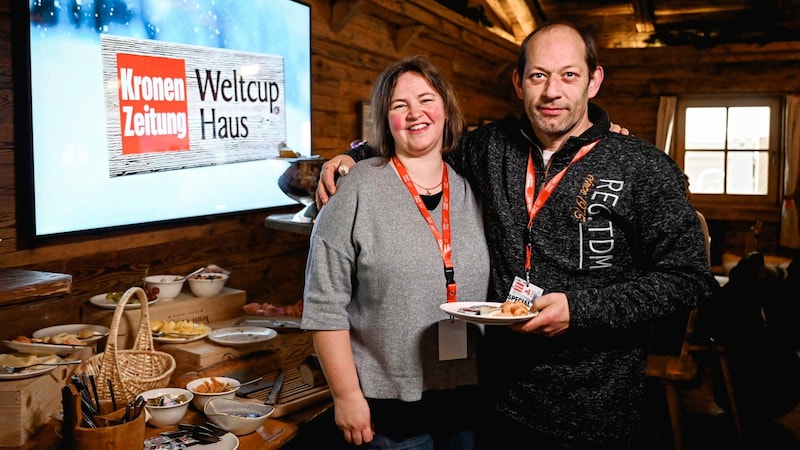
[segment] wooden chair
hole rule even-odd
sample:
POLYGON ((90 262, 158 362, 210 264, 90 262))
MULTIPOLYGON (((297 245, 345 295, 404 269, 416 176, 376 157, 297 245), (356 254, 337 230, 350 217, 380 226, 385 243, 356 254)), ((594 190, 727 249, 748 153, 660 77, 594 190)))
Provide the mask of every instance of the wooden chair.
POLYGON ((691 381, 696 378, 698 371, 697 363, 690 351, 691 339, 698 310, 694 309, 689 313, 682 345, 678 354, 649 354, 647 358, 646 375, 650 377, 659 380, 664 387, 675 449, 682 450, 682 433, 681 404, 678 392, 678 383, 691 381))
POLYGON ((733 389, 733 385, 727 359, 725 346, 717 343, 710 339, 703 342, 690 343, 688 347, 689 351, 693 354, 704 353, 716 359, 719 366, 720 373, 724 382, 729 405, 730 414, 733 420, 738 439, 742 439, 743 435, 742 426, 736 403, 733 389))
POLYGON ((671 426, 675 450, 682 450, 682 435, 681 401, 678 391, 679 384, 694 381, 698 375, 698 367, 694 354, 704 352, 717 358, 726 387, 726 392, 730 406, 730 412, 734 422, 738 438, 742 439, 742 432, 724 347, 712 342, 700 343, 693 342, 696 318, 698 313, 698 309, 694 309, 689 312, 682 344, 678 354, 649 354, 647 358, 646 376, 659 380, 664 387, 671 426))

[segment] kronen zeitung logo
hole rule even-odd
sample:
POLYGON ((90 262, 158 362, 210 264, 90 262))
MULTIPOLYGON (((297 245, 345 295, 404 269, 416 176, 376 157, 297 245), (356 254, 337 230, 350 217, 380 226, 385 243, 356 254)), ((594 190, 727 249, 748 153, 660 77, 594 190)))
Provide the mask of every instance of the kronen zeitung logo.
POLYGON ((286 141, 286 129, 283 58, 279 56, 249 53, 105 35, 101 37, 107 120, 106 124, 110 176, 116 176, 265 159, 277 156, 280 145, 286 141))

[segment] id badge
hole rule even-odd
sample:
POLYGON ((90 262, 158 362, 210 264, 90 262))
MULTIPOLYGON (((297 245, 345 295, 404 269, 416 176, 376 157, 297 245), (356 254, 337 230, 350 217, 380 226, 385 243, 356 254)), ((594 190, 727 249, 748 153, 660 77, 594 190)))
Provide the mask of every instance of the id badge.
POLYGON ((522 302, 529 308, 533 305, 533 301, 543 294, 543 289, 519 277, 515 277, 514 281, 507 297, 505 301, 522 302))
POLYGON ((443 361, 461 359, 465 359, 468 357, 467 346, 467 323, 460 320, 445 319, 438 322, 439 350, 439 360, 443 361))

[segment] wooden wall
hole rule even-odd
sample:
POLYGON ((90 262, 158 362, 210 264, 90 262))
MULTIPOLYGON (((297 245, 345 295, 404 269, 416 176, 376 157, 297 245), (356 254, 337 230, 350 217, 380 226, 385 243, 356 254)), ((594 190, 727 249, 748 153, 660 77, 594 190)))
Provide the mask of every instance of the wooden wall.
MULTIPOLYGON (((606 77, 597 100, 610 114, 613 121, 623 124, 635 134, 651 142, 655 140, 659 97, 663 95, 716 94, 800 94, 800 41, 765 45, 732 45, 700 50, 691 47, 605 50, 600 52, 599 59, 605 70, 606 77)), ((791 250, 779 246, 779 205, 767 211, 751 211, 749 216, 736 215, 723 205, 700 209, 707 216, 712 237, 712 263, 720 265, 723 253, 742 255, 752 250, 783 256, 792 256, 791 250), (756 220, 763 224, 756 243, 747 242, 753 239, 756 220)))
MULTIPOLYGON (((63 298, 0 308, 4 325, 0 339, 26 334, 44 326, 81 321, 80 306, 95 294, 137 285, 144 273, 184 273, 212 262, 232 271, 229 286, 247 291, 249 301, 292 304, 301 298, 308 236, 264 228, 267 214, 297 211, 297 207, 197 220, 175 226, 141 227, 126 232, 106 233, 79 239, 67 239, 31 249, 17 239, 13 106, 14 101, 12 78, 9 0, 0 0, 0 268, 19 268, 66 273, 73 275, 72 295, 63 298)), ((311 0, 312 20, 312 144, 314 153, 327 157, 340 153, 360 134, 358 103, 368 100, 372 82, 385 65, 404 55, 420 53, 430 56, 454 83, 470 124, 477 124, 481 118, 496 119, 519 109, 510 84, 511 68, 516 59, 516 47, 484 30, 474 30, 470 22, 433 2, 422 0, 399 2, 388 0, 337 1, 334 7, 329 1, 311 0)))
MULTIPOLYGON (((270 213, 295 211, 297 207, 197 220, 182 225, 136 229, 62 241, 35 248, 25 247, 17 238, 13 104, 13 95, 9 8, 10 0, 0 0, 0 266, 69 273, 73 276, 72 294, 66 298, 0 309, 6 325, 0 339, 46 326, 80 320, 79 307, 92 295, 137 284, 147 268, 150 273, 183 273, 212 262, 233 271, 229 286, 246 290, 250 301, 290 304, 300 299, 308 237, 264 228, 264 218, 270 213)), ((356 0, 308 0, 312 8, 312 151, 327 158, 339 153, 359 134, 358 104, 368 99, 372 82, 385 65, 403 55, 419 53, 430 56, 453 81, 470 125, 520 112, 520 105, 511 88, 511 71, 517 59, 516 47, 429 0, 356 0)), ((800 43, 756 47, 729 47, 700 51, 691 48, 601 51, 607 77, 597 102, 610 112, 612 119, 651 142, 654 138, 659 95, 692 93, 793 92, 800 90, 800 43)), ((776 242, 774 223, 761 231, 764 242, 776 242)), ((738 241, 727 242, 723 226, 719 241, 738 249, 738 241)), ((734 229, 747 230, 747 220, 734 229)))

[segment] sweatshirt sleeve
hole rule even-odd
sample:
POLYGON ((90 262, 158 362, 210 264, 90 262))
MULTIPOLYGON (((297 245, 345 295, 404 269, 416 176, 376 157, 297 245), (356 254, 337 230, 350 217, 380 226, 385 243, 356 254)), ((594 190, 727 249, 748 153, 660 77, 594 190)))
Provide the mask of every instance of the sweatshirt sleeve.
POLYGON ((304 308, 301 327, 308 330, 334 330, 349 329, 349 325, 347 308, 351 301, 356 268, 356 251, 350 239, 355 219, 355 203, 356 192, 352 185, 357 183, 357 175, 348 178, 343 187, 325 208, 320 211, 311 234, 309 251, 306 264, 305 281, 303 296, 304 308))
POLYGON ((372 147, 371 147, 365 142, 363 142, 348 150, 345 154, 353 158, 356 162, 372 157, 377 156, 377 154, 372 147))

